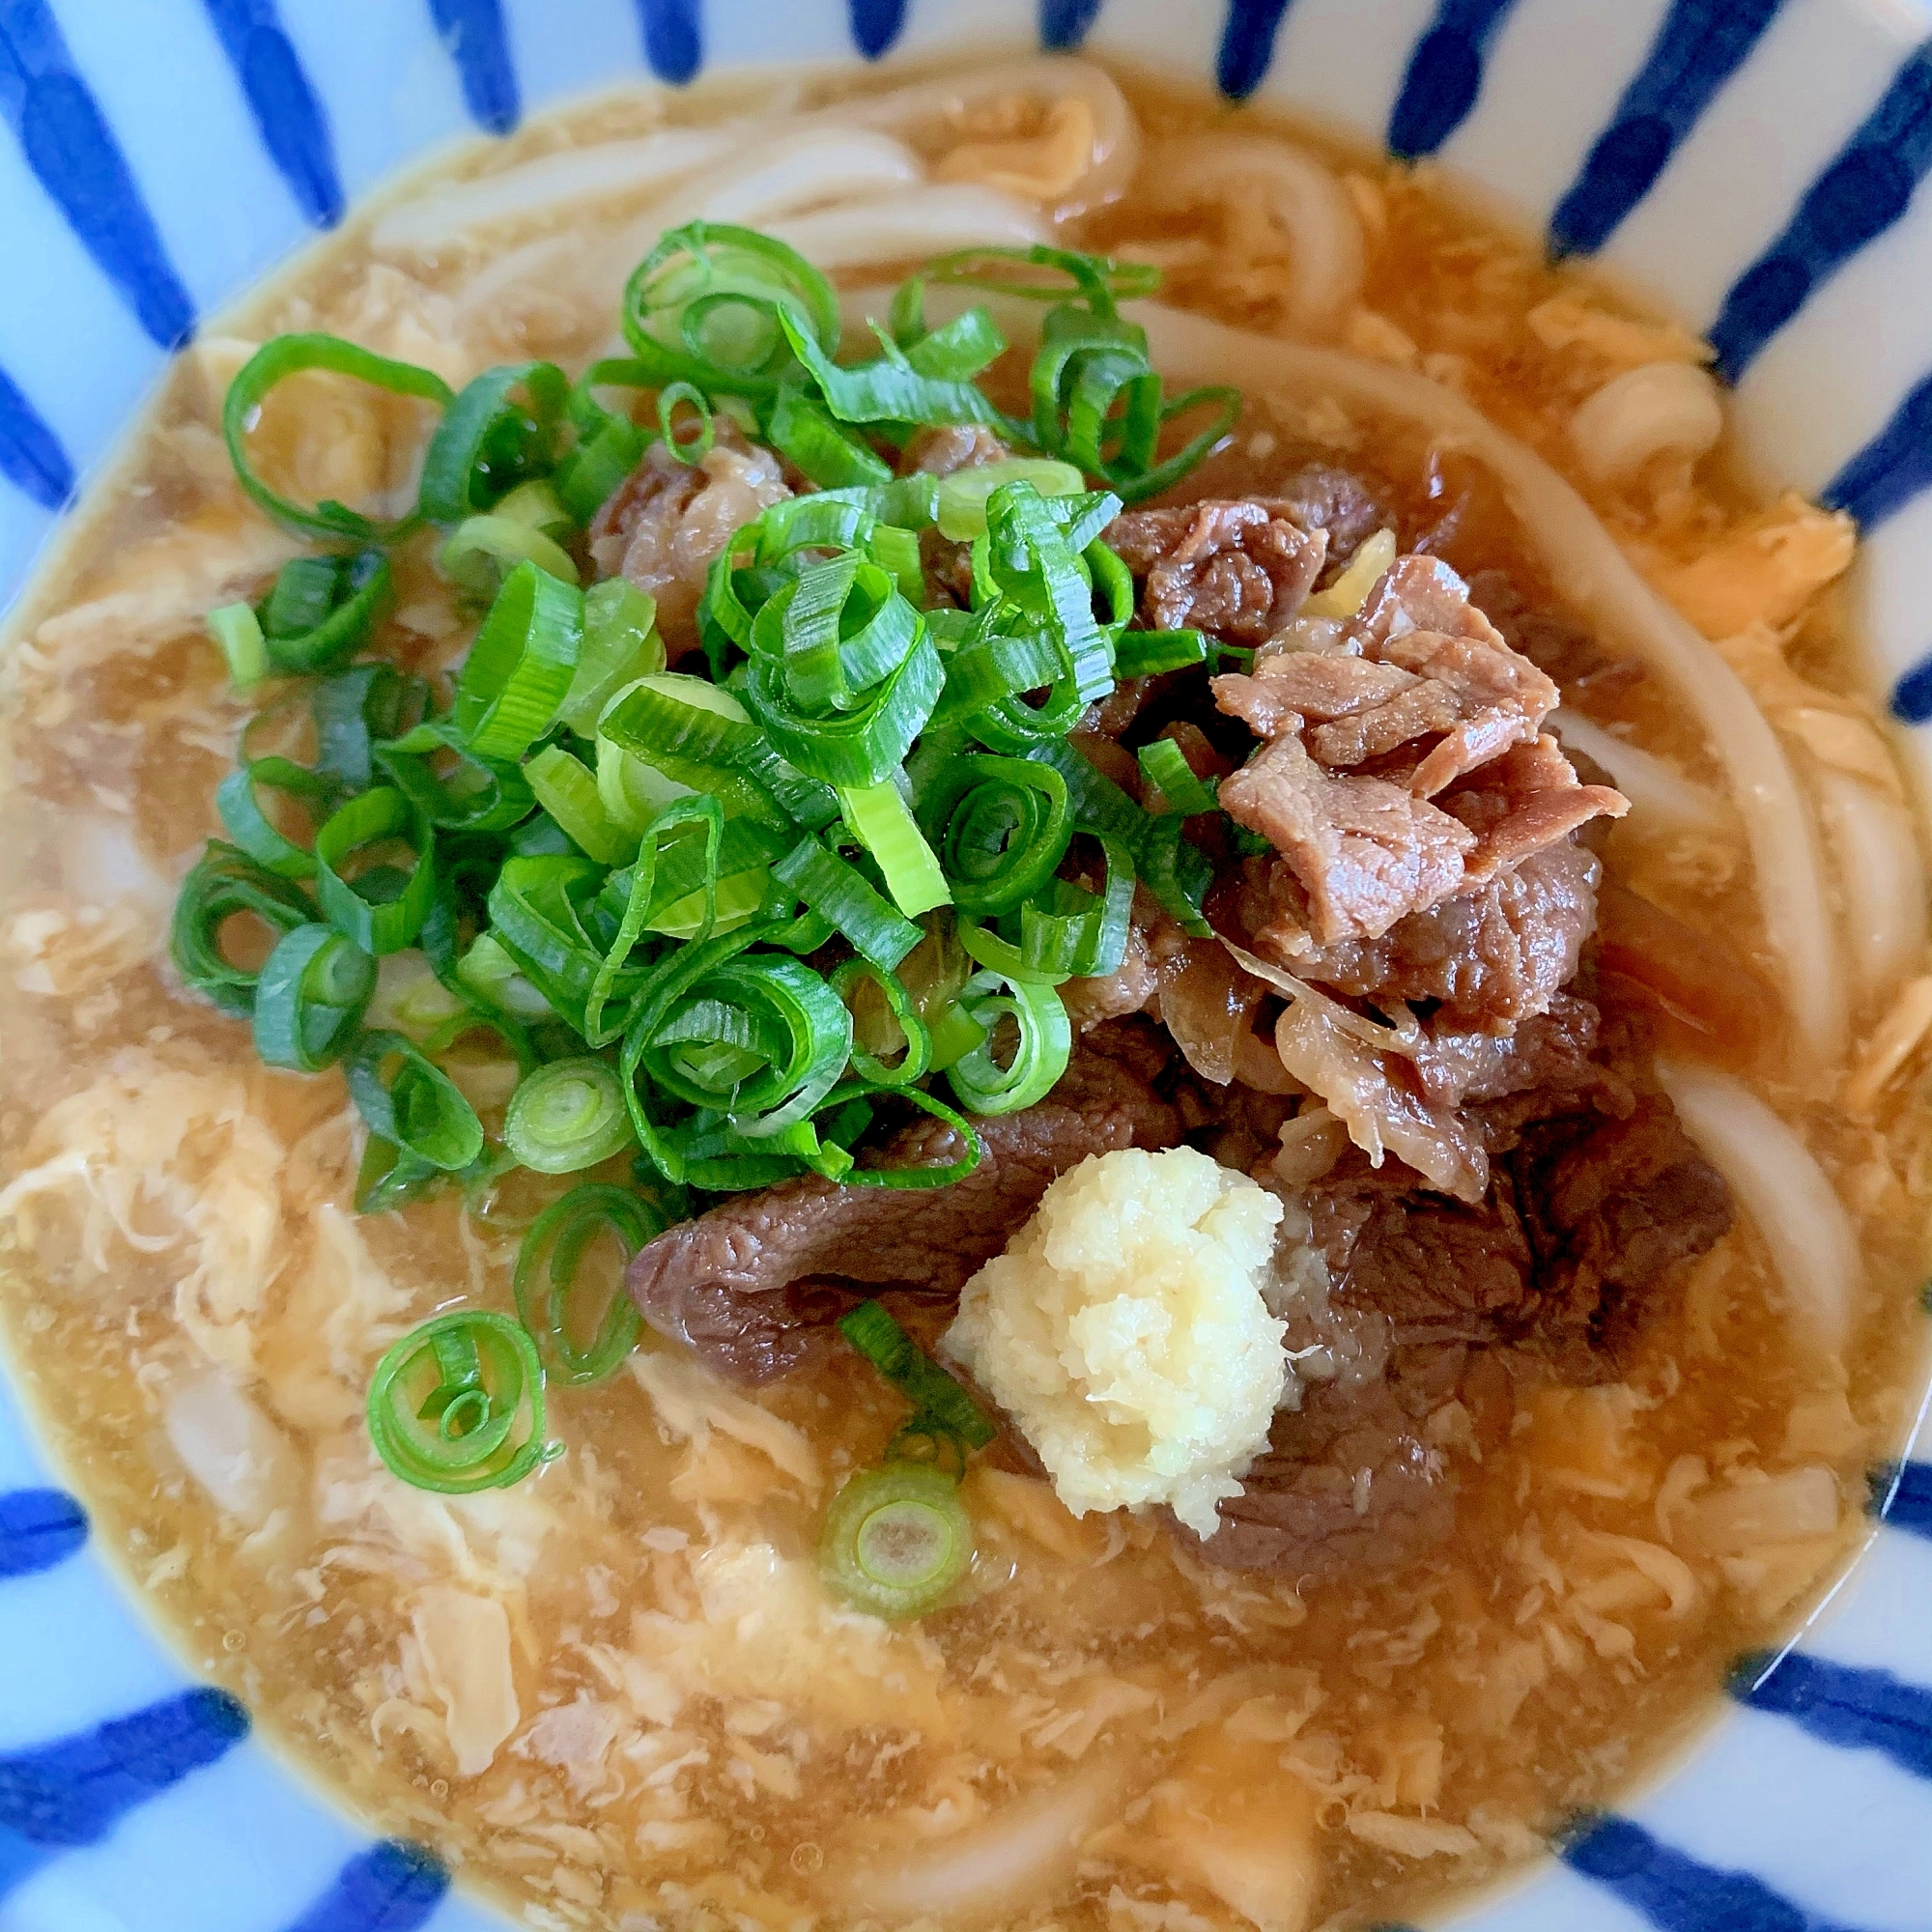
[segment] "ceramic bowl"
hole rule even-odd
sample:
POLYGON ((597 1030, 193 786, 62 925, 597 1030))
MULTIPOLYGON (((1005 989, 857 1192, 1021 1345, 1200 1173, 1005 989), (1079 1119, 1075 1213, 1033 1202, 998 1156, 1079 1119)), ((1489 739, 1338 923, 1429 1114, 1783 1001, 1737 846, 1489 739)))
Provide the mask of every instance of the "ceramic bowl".
MULTIPOLYGON (((985 42, 1090 44, 1302 112, 1470 176, 1548 231, 1552 248, 1600 255, 1711 333, 1750 451, 1773 473, 1855 514, 1867 540, 1857 584, 1878 674, 1902 721, 1932 721, 1932 14, 1902 0, 4 0, 0 13, 0 228, 11 293, 0 304, 0 602, 13 597, 50 526, 197 321, 332 222, 368 187, 442 142, 507 131, 539 105, 633 76, 672 85, 752 63, 907 60, 985 42)), ((85 1508, 57 1486, 0 1385, 0 1932, 483 1932, 495 1915, 458 1895, 431 1848, 363 1839, 250 1735, 248 1714, 161 1644, 90 1541, 85 1508)), ((1932 1461, 1873 1469, 1871 1547, 1786 1653, 1738 1660, 1728 1709, 1680 1769, 1611 1814, 1577 1821, 1547 1865, 1453 1919, 1489 1932, 1932 1932, 1932 1461)))

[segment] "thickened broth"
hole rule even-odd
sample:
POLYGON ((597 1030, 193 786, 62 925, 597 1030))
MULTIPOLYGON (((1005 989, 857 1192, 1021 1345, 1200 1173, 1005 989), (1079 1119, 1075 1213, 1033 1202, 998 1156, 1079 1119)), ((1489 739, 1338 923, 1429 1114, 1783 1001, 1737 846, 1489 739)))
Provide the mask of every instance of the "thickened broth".
MULTIPOLYGON (((1532 1857, 1567 1813, 1612 1800, 1710 1716, 1731 1659, 1786 1632, 1857 1548, 1866 1467, 1900 1442, 1923 1376, 1913 1326, 1932 1174, 1920 1049, 1932 1013, 1916 815, 1841 602, 1849 524, 1738 473, 1693 335, 1467 207, 1446 180, 1085 64, 1039 65, 905 105, 822 87, 615 96, 551 117, 393 194, 201 338, 34 594, 10 652, 0 941, 13 980, 0 1102, 5 1326, 16 1374, 108 1542, 203 1675, 232 1688, 292 1756, 374 1828, 423 1837, 533 1925, 598 1927, 985 1923, 1294 1931, 1410 1918, 1532 1857), (474 1174, 367 1215, 354 1208, 367 1132, 339 1071, 278 1071, 168 963, 168 916, 238 754, 318 757, 295 685, 238 695, 203 624, 304 550, 243 496, 218 434, 228 382, 269 337, 323 329, 463 384, 493 363, 607 356, 623 280, 664 229, 703 214, 770 231, 829 270, 858 327, 912 264, 971 243, 1049 241, 1166 271, 1148 328, 1156 370, 1242 389, 1233 433, 1151 506, 1279 501, 1345 476, 1366 527, 1332 514, 1312 622, 1358 623, 1370 586, 1340 590, 1347 554, 1446 562, 1512 647, 1561 687, 1552 729, 1605 803, 1562 832, 1595 913, 1524 1026, 1559 1014, 1598 1098, 1507 1126, 1466 1068, 1447 1100, 1417 1074, 1375 1171, 1357 1108, 1286 1045, 1297 1018, 1398 1058, 1462 1025, 1456 990, 1377 1005, 1336 948, 1268 952, 1264 936, 1313 903, 1237 803, 1188 818, 1218 875, 1206 913, 1250 971, 1220 965, 1142 890, 1128 957, 1063 986, 1078 1045, 1062 1104, 1103 1058, 1164 1122, 1133 1145, 1187 1143, 1263 1182, 1282 1227, 1263 1298, 1300 1358, 1251 1490, 1293 1501, 1203 1541, 1153 1503, 1074 1516, 1045 1477, 1063 1475, 985 1354, 942 1343, 965 1278, 1019 1232, 924 1193, 915 1238, 972 1258, 888 1305, 1010 1423, 959 1485, 975 1546, 966 1577, 923 1617, 883 1622, 827 1590, 816 1555, 828 1503, 899 1437, 906 1401, 801 1308, 791 1372, 761 1380, 639 1291, 650 1326, 615 1374, 582 1388, 553 1374, 543 1432, 561 1451, 516 1485, 452 1497, 402 1482, 372 1448, 364 1403, 384 1351, 440 1310, 516 1311, 512 1273, 528 1221, 579 1180, 632 1184, 628 1153, 573 1175, 474 1174), (1740 761, 1768 746, 1766 804, 1735 805, 1740 761), (1514 442, 1502 462, 1453 414, 1470 405, 1514 442), (1497 1282, 1415 1308, 1430 1267, 1469 1282, 1497 1282), (1638 574, 1621 592, 1587 545, 1615 543, 1638 574), (1271 361, 1256 335, 1322 352, 1271 361)), ((409 503, 433 409, 307 373, 265 403, 249 446, 275 489, 391 515, 409 503)), ((1233 784, 1251 734, 1184 669, 1083 729, 1086 756, 1144 802, 1143 749, 1165 717, 1196 776, 1233 784)), ((461 663, 477 619, 421 530, 399 541, 374 655, 432 679, 461 663)), ((709 551, 650 577, 667 642, 692 646, 704 563, 787 488, 719 412, 709 551)), ((1246 638, 1259 562, 1182 581, 1157 628, 1246 638)), ((457 1009, 414 952, 384 959, 369 1021, 424 1039, 457 1009)), ((520 1072, 488 1033, 442 1055, 493 1139, 520 1072)), ((648 503, 563 539, 586 578, 635 574, 648 503)), ((848 1302, 900 1285, 833 1247, 795 1273, 848 1302)), ((1026 409, 1026 326, 993 301, 1015 348, 983 380, 1008 411, 1026 409)), ((1144 617, 1177 554, 1165 526, 1140 525, 1144 617)), ((943 606, 968 561, 927 540, 926 597, 943 606)), ((274 934, 222 935, 251 972, 274 934)), ((621 1295, 611 1241, 583 1263, 621 1295)), ((1222 678, 1264 682, 1266 647, 1222 678)))

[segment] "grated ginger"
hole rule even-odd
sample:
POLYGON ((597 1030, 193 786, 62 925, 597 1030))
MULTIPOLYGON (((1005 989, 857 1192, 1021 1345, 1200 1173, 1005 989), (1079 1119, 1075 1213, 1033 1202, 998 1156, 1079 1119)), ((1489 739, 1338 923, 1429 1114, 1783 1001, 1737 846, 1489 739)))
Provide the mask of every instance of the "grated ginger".
POLYGON ((1016 1421, 1073 1515, 1163 1502, 1203 1536, 1214 1533, 1219 1499, 1240 1493, 1238 1475, 1265 1443, 1288 1372, 1280 1342, 1285 1324, 1270 1316, 1262 1294, 1282 1206, 1254 1181, 1182 1147, 1158 1153, 1129 1149, 1091 1157, 1050 1185, 1032 1223, 968 1284, 945 1345, 1016 1421))

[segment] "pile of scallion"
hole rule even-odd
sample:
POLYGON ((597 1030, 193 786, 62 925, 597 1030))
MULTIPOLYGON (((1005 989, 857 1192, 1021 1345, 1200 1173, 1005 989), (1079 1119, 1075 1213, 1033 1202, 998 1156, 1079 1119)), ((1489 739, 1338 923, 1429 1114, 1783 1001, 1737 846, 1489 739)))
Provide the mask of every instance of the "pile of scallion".
POLYGON ((455 394, 435 375, 323 334, 275 337, 234 379, 224 423, 239 480, 257 504, 318 547, 285 566, 264 599, 210 617, 238 685, 271 685, 216 801, 225 830, 187 877, 175 915, 172 954, 185 981, 250 1024, 263 1061, 308 1073, 340 1063, 369 1132, 356 1204, 384 1210, 440 1181, 578 1173, 628 1155, 639 1189, 594 1180, 556 1201, 531 1229, 518 1271, 519 1316, 444 1315, 391 1350, 371 1389, 371 1433, 391 1468, 419 1485, 457 1492, 515 1481, 544 1456, 543 1380, 606 1375, 636 1342, 637 1318, 621 1298, 586 1342, 566 1319, 578 1257, 600 1232, 634 1251, 701 1196, 810 1173, 864 1186, 928 1187, 957 1179, 980 1156, 966 1115, 1006 1113, 1040 1099, 1066 1066, 1070 1028, 1056 986, 1122 963, 1136 881, 1195 932, 1211 868, 1181 818, 1213 803, 1170 744, 1143 757, 1166 810, 1147 811, 1067 743, 1085 708, 1125 677, 1200 663, 1217 649, 1197 633, 1131 631, 1133 582, 1100 535, 1122 505, 1176 481, 1227 431, 1238 398, 1221 389, 1169 399, 1118 298, 1152 287, 1152 272, 1049 248, 947 257, 903 284, 870 359, 841 363, 838 301, 824 277, 791 249, 754 231, 698 222, 668 234, 629 280, 621 319, 632 355, 596 362, 575 383, 545 361, 492 368, 455 394), (583 528, 660 437, 677 461, 701 461, 724 413, 815 484, 737 532, 713 566, 697 615, 707 675, 669 671, 651 601, 620 580, 580 587, 583 528), (277 495, 251 466, 247 434, 273 387, 302 370, 328 370, 438 409, 413 512, 393 524, 277 495), (450 687, 404 673, 380 651, 394 594, 388 550, 431 525, 446 530, 438 564, 482 614, 450 687), (927 327, 924 291, 935 283, 1002 290, 1046 302, 1027 417, 1005 414, 976 382, 1008 346, 983 306, 927 327), (962 1152, 944 1168, 855 1166, 880 1100, 952 1122, 962 1152), (946 477, 896 474, 893 457, 922 426, 983 424, 1024 455, 946 477), (520 1074, 497 1135, 444 1069, 453 1048, 492 1036, 520 1074), (418 951, 441 996, 421 1025, 368 1026, 380 958, 418 951), (971 544, 971 609, 928 608, 920 546, 924 532, 971 544), (313 761, 262 751, 306 707, 313 761), (1211 416, 1179 451, 1161 454, 1163 426, 1184 412, 1211 416), (274 941, 259 967, 231 938, 245 913, 274 941), (612 401, 623 391, 652 400, 648 426, 612 401))

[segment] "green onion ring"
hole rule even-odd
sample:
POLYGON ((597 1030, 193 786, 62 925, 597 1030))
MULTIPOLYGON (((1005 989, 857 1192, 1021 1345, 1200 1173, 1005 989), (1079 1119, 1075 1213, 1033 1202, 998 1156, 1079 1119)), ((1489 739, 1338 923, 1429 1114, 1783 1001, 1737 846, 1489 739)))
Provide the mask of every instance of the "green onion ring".
POLYGON ((365 550, 347 557, 298 557, 284 566, 259 612, 269 665, 283 675, 327 672, 367 645, 377 625, 393 606, 395 594, 390 563, 380 550, 365 550))
POLYGON ((252 1019, 254 1049, 266 1065, 313 1074, 347 1051, 375 989, 377 971, 375 959, 326 924, 316 923, 294 928, 279 940, 258 978, 252 1019))
POLYGON ((434 1318, 395 1343, 380 1360, 367 1396, 367 1422, 373 1446, 390 1471, 414 1487, 448 1494, 465 1494, 515 1484, 553 1453, 545 1443, 544 1374, 535 1344, 520 1323, 503 1315, 457 1309, 434 1318))
POLYGON ((1057 870, 1073 834, 1066 783, 1055 767, 1032 761, 983 754, 966 754, 944 766, 919 801, 919 820, 939 858, 960 911, 979 917, 1010 912, 1041 890, 1057 870))
POLYGON ((504 1122, 503 1142, 522 1164, 541 1174, 567 1174, 596 1165, 636 1144, 617 1071, 606 1062, 589 1056, 548 1063, 521 1080, 511 1098, 504 1122))
POLYGON ((314 849, 318 896, 328 923, 364 951, 379 956, 398 952, 414 942, 435 898, 435 836, 425 816, 400 790, 383 787, 359 795, 342 806, 317 832, 314 849), (377 898, 343 876, 342 867, 356 851, 401 838, 412 847, 416 862, 399 883, 385 866, 374 875, 395 889, 391 896, 377 898))
POLYGON ((170 948, 172 962, 185 984, 232 1015, 246 1017, 252 1012, 259 974, 233 964, 220 950, 221 927, 236 915, 253 915, 280 935, 315 921, 315 905, 297 885, 270 871, 236 847, 213 838, 184 882, 172 915, 170 948))
POLYGON ((481 626, 458 679, 453 720, 479 757, 518 759, 550 725, 572 684, 582 643, 583 598, 576 588, 525 560, 509 574, 481 626))
POLYGON ((430 523, 450 526, 485 511, 526 479, 552 468, 555 430, 570 397, 570 384, 561 370, 547 361, 534 360, 487 369, 468 384, 449 404, 425 452, 418 494, 419 514, 430 523))
POLYGON ((858 1078, 887 1091, 906 1087, 923 1077, 931 1066, 931 1037, 910 994, 894 972, 863 957, 846 960, 834 970, 829 983, 850 1010, 852 990, 862 979, 878 986, 892 1015, 904 1037, 905 1047, 896 1065, 890 1067, 857 1040, 856 1032, 849 1065, 858 1078))
POLYGON ((1044 1098, 1065 1072, 1071 1049, 1071 1027, 1060 996, 1051 986, 1033 984, 991 972, 976 975, 962 990, 959 1004, 987 1029, 987 1037, 948 1069, 948 1078, 963 1108, 987 1117, 1017 1112, 1044 1098), (1001 1068, 994 1056, 993 1021, 1002 1014, 1011 1017, 1019 1028, 1019 1043, 1010 1066, 1001 1068), (1006 994, 996 991, 1004 983, 1006 994))
POLYGON ((917 1618, 939 1606, 971 1568, 975 1532, 952 1479, 937 1468, 902 1462, 848 1477, 828 1510, 819 1545, 819 1574, 828 1590, 851 1607, 895 1622, 917 1618))
POLYGON ((307 509, 279 496, 256 474, 246 454, 246 436, 269 393, 287 377, 312 369, 343 375, 398 395, 414 398, 447 409, 455 397, 446 384, 430 370, 382 356, 328 333, 293 333, 270 338, 232 380, 223 406, 223 432, 233 468, 244 492, 272 518, 294 531, 328 544, 360 546, 392 543, 418 523, 415 511, 390 523, 380 523, 332 499, 307 509))
POLYGON ((598 1235, 609 1231, 622 1246, 625 1264, 668 1224, 662 1212, 634 1191, 609 1184, 584 1182, 543 1210, 532 1223, 521 1246, 513 1282, 519 1319, 536 1341, 550 1376, 575 1387, 596 1382, 614 1371, 637 1346, 642 1318, 619 1280, 590 1347, 582 1350, 571 1338, 569 1316, 582 1256, 598 1235))
POLYGON ((473 1108, 453 1082, 407 1037, 391 1030, 374 1030, 365 1035, 347 1065, 350 1093, 373 1136, 392 1144, 415 1161, 445 1173, 460 1170, 477 1159, 483 1149, 483 1131, 473 1108))

